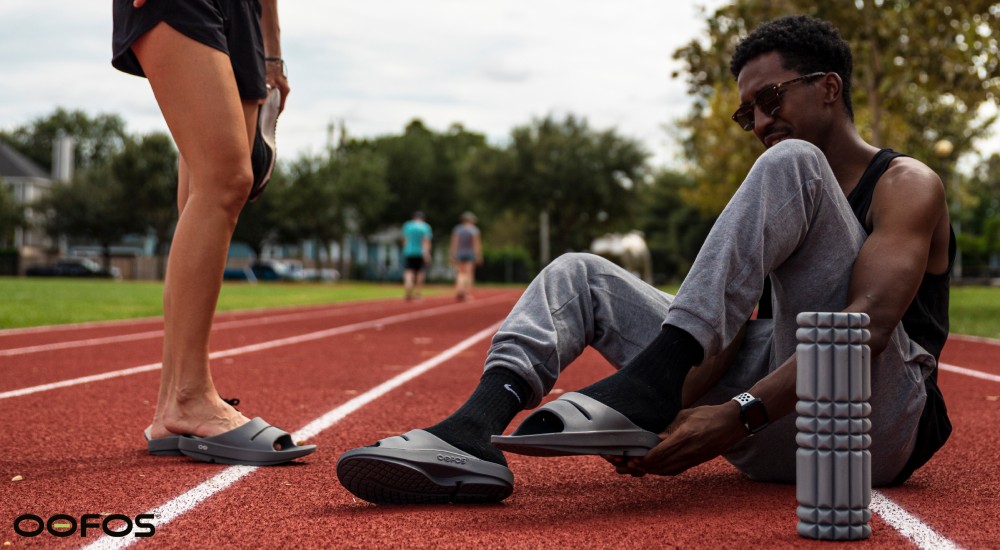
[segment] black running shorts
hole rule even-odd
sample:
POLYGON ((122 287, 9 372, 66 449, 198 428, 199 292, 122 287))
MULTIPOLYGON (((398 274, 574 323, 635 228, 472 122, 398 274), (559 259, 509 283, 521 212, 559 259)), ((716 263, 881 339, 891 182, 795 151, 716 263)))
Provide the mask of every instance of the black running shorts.
POLYGON ((240 95, 244 99, 263 99, 266 95, 264 52, 260 21, 262 9, 260 0, 148 0, 142 8, 133 8, 133 0, 113 0, 113 52, 112 65, 119 70, 139 76, 146 76, 131 48, 133 42, 162 21, 187 37, 226 53, 230 57, 240 95))
POLYGON ((404 263, 405 269, 419 272, 423 270, 425 264, 423 256, 406 256, 404 263))

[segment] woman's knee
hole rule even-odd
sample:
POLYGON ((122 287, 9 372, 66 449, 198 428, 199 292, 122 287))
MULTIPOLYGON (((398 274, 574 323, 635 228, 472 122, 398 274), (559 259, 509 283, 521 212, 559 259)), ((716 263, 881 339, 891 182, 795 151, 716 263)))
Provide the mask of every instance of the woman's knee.
POLYGON ((200 191, 208 196, 212 201, 235 217, 239 214, 246 202, 251 187, 253 183, 253 173, 249 166, 242 168, 230 165, 220 170, 213 170, 199 183, 200 191))

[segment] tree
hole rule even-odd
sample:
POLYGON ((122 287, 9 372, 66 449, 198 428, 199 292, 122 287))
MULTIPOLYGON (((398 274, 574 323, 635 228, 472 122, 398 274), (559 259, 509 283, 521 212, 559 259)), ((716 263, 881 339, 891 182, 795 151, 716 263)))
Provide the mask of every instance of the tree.
POLYGON ((238 222, 231 240, 245 243, 253 250, 256 257, 261 257, 265 246, 276 239, 283 216, 281 205, 285 202, 284 195, 289 192, 284 162, 276 164, 266 191, 256 202, 246 204, 240 214, 238 222))
POLYGON ((13 234, 16 228, 25 228, 27 223, 24 206, 17 203, 8 188, 0 180, 0 249, 9 246, 13 243, 13 234))
POLYGON ((140 230, 134 210, 128 206, 124 185, 111 174, 110 163, 104 163, 77 174, 71 182, 57 182, 39 202, 40 210, 47 212, 45 227, 54 240, 64 235, 81 242, 94 242, 101 246, 104 266, 110 267, 110 247, 127 235, 140 230))
POLYGON ((125 122, 119 115, 102 114, 92 117, 79 110, 69 111, 59 107, 50 115, 38 118, 28 124, 6 131, 0 131, 0 136, 12 146, 33 160, 40 166, 51 172, 53 153, 53 143, 60 132, 74 139, 74 157, 76 166, 85 169, 99 164, 123 148, 126 139, 125 122))
POLYGON ((958 238, 962 254, 963 276, 980 277, 990 277, 996 275, 1000 260, 1000 155, 994 154, 977 167, 970 178, 963 178, 961 185, 961 206, 958 212, 953 212, 953 219, 961 223, 961 232, 958 238))
POLYGON ((939 138, 948 138, 956 145, 956 157, 969 149, 972 141, 984 135, 994 119, 978 119, 979 106, 996 101, 1000 88, 1000 46, 997 39, 1000 5, 994 0, 974 0, 958 3, 934 3, 917 0, 857 0, 853 2, 815 2, 804 0, 738 0, 719 9, 707 18, 707 42, 693 41, 674 54, 685 66, 684 73, 695 101, 691 114, 680 122, 685 153, 699 186, 684 195, 707 212, 719 213, 760 152, 760 147, 728 118, 740 102, 733 77, 729 72, 729 59, 740 38, 764 21, 791 13, 804 13, 831 21, 851 44, 854 55, 854 88, 852 96, 858 126, 863 136, 876 146, 890 146, 925 160, 933 159, 932 146, 939 138))
POLYGON ((177 169, 178 155, 170 136, 160 131, 136 138, 129 136, 124 140, 123 149, 110 157, 110 171, 121 193, 118 197, 125 201, 115 206, 136 216, 125 225, 144 233, 150 233, 155 237, 158 260, 158 275, 162 278, 165 273, 165 258, 177 218, 177 169))
POLYGON ((688 271, 715 219, 704 215, 698 209, 684 202, 682 194, 697 184, 689 176, 669 170, 660 170, 651 183, 640 188, 637 198, 638 209, 637 227, 643 231, 652 256, 656 281, 681 280, 688 271))
POLYGON ((592 130, 584 119, 570 115, 559 122, 550 116, 512 130, 510 145, 501 150, 483 149, 468 165, 468 177, 478 183, 480 196, 489 197, 494 208, 509 209, 529 214, 534 223, 545 212, 550 220, 552 249, 557 252, 587 249, 594 238, 606 232, 627 229, 631 226, 635 192, 645 177, 647 153, 637 141, 621 136, 613 129, 601 131, 592 130))
POLYGON ((397 224, 409 218, 414 210, 426 210, 434 218, 441 200, 448 195, 451 187, 447 181, 443 181, 439 176, 442 171, 436 166, 438 158, 435 149, 435 134, 418 120, 414 120, 407 125, 402 135, 377 138, 372 144, 374 148, 386 161, 385 176, 391 196, 385 210, 387 225, 397 224))
POLYGON ((395 226, 410 218, 414 211, 421 210, 427 214, 429 223, 436 225, 439 221, 457 222, 460 213, 470 208, 475 190, 463 182, 463 168, 475 152, 488 147, 482 134, 467 131, 462 125, 454 124, 446 132, 436 132, 428 128, 419 120, 412 120, 401 135, 381 137, 370 142, 352 142, 350 148, 367 147, 383 158, 385 163, 385 179, 390 195, 380 221, 382 227, 395 226))
POLYGON ((385 180, 385 162, 377 154, 366 148, 342 147, 329 151, 326 157, 303 155, 287 166, 287 176, 269 185, 276 185, 275 208, 278 214, 278 222, 275 227, 278 238, 285 242, 310 240, 315 243, 314 258, 317 266, 323 265, 319 250, 328 249, 332 243, 341 241, 346 235, 372 226, 374 220, 379 219, 389 198, 385 180))

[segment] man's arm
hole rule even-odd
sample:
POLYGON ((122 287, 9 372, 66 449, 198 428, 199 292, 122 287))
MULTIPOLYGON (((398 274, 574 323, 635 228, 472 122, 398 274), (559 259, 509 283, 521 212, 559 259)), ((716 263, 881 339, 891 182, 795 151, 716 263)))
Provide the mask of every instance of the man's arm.
MULTIPOLYGON (((871 208, 872 232, 861 248, 853 269, 846 312, 867 312, 871 318, 869 346, 874 356, 881 353, 886 347, 893 332, 916 293, 929 264, 941 263, 939 259, 929 263, 929 256, 937 231, 947 232, 947 212, 943 185, 936 174, 918 161, 900 158, 896 160, 879 182, 871 208)), ((620 473, 674 475, 717 456, 748 435, 739 418, 739 405, 732 400, 723 404, 682 410, 665 432, 663 442, 641 459, 634 459, 625 464, 615 462, 620 473)), ((772 422, 792 412, 797 401, 795 384, 797 364, 794 355, 747 391, 763 401, 772 422)))
POLYGON ((947 268, 948 216, 943 183, 936 174, 920 162, 909 158, 899 158, 894 161, 875 189, 870 213, 872 232, 860 251, 852 273, 848 305, 844 311, 867 313, 871 318, 869 346, 873 356, 881 353, 887 346, 892 333, 915 296, 926 271, 939 271, 935 268, 942 258, 945 264, 939 266, 941 271, 947 268), (932 243, 936 241, 944 244, 944 254, 939 258, 931 258, 932 243))

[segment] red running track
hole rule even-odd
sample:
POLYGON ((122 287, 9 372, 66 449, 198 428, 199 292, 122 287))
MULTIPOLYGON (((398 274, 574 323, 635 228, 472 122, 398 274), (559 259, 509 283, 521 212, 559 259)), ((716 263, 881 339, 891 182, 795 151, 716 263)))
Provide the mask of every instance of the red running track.
MULTIPOLYGON (((518 297, 514 291, 483 289, 472 302, 456 303, 443 297, 416 302, 384 301, 320 307, 219 314, 211 341, 214 379, 224 395, 241 397, 241 408, 249 417, 260 416, 319 446, 318 452, 291 465, 265 468, 229 467, 195 462, 183 457, 149 457, 140 434, 152 416, 159 372, 161 322, 148 320, 0 332, 0 542, 11 547, 113 547, 117 545, 193 548, 367 548, 371 547, 454 548, 620 547, 679 548, 761 547, 996 548, 1000 535, 1000 457, 996 427, 1000 422, 1000 342, 954 337, 944 351, 942 362, 965 370, 945 370, 939 375, 956 430, 947 446, 903 487, 876 492, 871 539, 854 543, 821 543, 797 537, 794 487, 748 481, 720 458, 673 478, 649 476, 639 479, 617 475, 602 459, 591 457, 537 458, 508 455, 516 480, 515 493, 500 506, 375 506, 355 499, 336 481, 335 461, 345 450, 437 421, 459 406, 477 382, 492 333, 518 297), (47 519, 55 515, 120 514, 131 518, 149 512, 156 514, 156 532, 151 538, 103 537, 97 528, 86 535, 22 537, 13 530, 15 518, 28 512, 47 519)), ((598 354, 588 351, 563 375, 555 392, 574 390, 608 374, 611 370, 598 354)))

